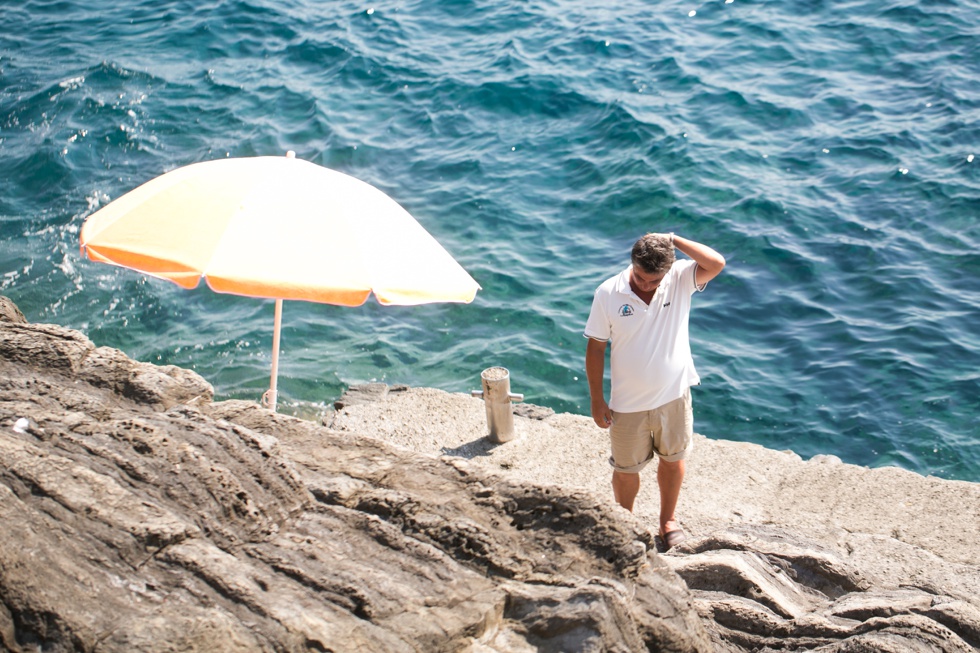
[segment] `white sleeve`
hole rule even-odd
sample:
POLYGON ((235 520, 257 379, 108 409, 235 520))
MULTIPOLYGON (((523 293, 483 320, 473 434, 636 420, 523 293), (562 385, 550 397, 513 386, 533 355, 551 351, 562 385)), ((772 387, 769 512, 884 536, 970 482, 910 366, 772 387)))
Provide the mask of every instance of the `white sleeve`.
POLYGON ((600 290, 597 290, 594 296, 590 313, 584 332, 585 337, 603 341, 608 341, 611 334, 610 323, 605 311, 600 290))
POLYGON ((683 260, 677 260, 671 270, 672 273, 676 273, 679 286, 688 294, 693 294, 696 292, 703 291, 707 284, 698 286, 696 282, 696 276, 697 264, 694 260, 688 259, 683 260))

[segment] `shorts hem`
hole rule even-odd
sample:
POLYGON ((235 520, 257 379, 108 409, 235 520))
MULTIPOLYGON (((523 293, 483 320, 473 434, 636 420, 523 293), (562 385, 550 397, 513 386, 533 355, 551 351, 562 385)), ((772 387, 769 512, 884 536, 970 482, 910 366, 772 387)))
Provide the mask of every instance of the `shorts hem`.
POLYGON ((613 470, 623 473, 640 473, 654 458, 652 457, 636 465, 626 467, 618 466, 612 457, 609 458, 609 463, 613 470))
POLYGON ((686 459, 691 449, 690 447, 678 453, 667 455, 663 455, 657 454, 661 459, 666 462, 677 462, 686 459))

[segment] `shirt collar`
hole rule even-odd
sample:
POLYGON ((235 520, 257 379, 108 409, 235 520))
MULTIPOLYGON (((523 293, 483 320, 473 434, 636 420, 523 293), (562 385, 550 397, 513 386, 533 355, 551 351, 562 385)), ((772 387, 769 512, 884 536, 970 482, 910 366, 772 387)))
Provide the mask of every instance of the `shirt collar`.
POLYGON ((615 285, 616 292, 629 295, 633 294, 630 284, 630 273, 632 269, 632 265, 631 265, 618 275, 615 285))
MULTIPOLYGON (((616 292, 628 295, 634 295, 630 282, 630 273, 633 267, 632 264, 617 276, 614 288, 616 292)), ((655 292, 655 294, 666 288, 670 282, 671 277, 671 273, 674 268, 673 264, 668 270, 664 280, 655 292)))

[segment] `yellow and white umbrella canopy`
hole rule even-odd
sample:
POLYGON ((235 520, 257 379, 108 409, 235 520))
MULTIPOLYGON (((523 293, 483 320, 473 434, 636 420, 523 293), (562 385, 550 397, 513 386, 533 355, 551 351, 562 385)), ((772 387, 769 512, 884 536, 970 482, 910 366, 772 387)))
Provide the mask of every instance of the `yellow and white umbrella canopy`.
POLYGON ((125 194, 88 218, 81 229, 80 241, 83 254, 96 261, 122 266, 171 281, 187 289, 196 288, 202 279, 216 292, 276 299, 272 381, 264 400, 275 410, 282 299, 294 299, 348 306, 361 306, 372 292, 382 305, 411 305, 436 302, 472 302, 480 286, 404 208, 376 187, 355 178, 294 157, 291 152, 285 157, 229 158, 188 165, 162 175, 125 194))

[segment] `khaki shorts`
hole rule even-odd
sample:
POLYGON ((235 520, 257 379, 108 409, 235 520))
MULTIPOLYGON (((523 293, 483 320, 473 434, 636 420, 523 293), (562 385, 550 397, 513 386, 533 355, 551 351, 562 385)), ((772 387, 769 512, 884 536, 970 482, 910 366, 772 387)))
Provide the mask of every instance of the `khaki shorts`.
POLYGON ((653 410, 628 413, 612 412, 613 422, 610 431, 612 453, 610 464, 618 471, 637 474, 656 455, 666 462, 675 462, 685 458, 693 446, 693 415, 691 394, 689 388, 682 397, 653 410))

